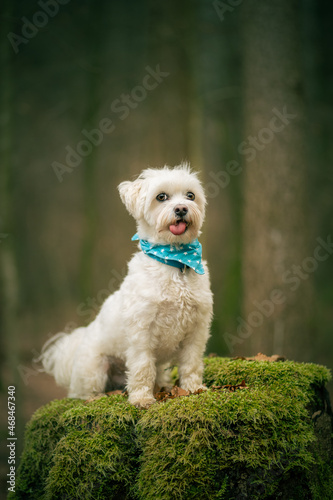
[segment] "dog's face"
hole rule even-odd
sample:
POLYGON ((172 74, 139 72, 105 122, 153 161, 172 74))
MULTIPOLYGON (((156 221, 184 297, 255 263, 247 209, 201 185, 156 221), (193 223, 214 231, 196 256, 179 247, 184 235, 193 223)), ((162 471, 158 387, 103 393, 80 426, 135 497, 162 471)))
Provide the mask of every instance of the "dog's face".
POLYGON ((195 173, 192 173, 187 165, 182 165, 173 169, 165 167, 161 169, 148 169, 143 171, 136 181, 128 181, 121 183, 118 188, 121 198, 129 212, 137 221, 139 238, 158 244, 170 244, 189 243, 198 237, 204 218, 206 201, 203 189, 195 173))

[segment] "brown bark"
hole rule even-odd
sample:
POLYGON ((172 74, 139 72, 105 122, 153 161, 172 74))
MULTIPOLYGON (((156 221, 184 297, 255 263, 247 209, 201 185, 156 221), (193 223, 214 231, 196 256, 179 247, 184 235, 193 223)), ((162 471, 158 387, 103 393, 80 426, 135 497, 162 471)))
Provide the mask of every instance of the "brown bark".
POLYGON ((311 273, 292 266, 302 266, 305 258, 312 256, 316 241, 311 244, 307 212, 306 189, 307 165, 305 135, 305 121, 302 94, 302 76, 300 64, 299 26, 300 6, 296 0, 275 0, 268 2, 250 0, 244 3, 243 17, 244 37, 245 144, 240 147, 245 159, 243 237, 243 317, 249 328, 243 327, 245 340, 239 350, 254 353, 261 351, 269 355, 274 353, 297 359, 307 359, 309 355, 312 309, 312 294, 311 273))

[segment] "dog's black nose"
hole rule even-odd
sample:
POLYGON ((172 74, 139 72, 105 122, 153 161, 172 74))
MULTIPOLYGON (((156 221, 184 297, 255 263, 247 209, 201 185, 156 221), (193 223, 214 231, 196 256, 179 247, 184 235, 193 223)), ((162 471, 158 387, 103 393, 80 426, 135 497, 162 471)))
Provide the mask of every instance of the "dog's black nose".
POLYGON ((178 217, 183 217, 187 214, 188 210, 188 208, 184 205, 179 205, 174 208, 175 215, 178 217))

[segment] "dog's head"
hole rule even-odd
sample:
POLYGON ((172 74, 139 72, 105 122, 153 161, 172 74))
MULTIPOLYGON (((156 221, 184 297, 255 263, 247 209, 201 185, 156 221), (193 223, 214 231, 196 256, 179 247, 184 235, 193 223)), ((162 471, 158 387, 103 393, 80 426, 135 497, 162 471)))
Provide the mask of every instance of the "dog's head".
POLYGON ((127 181, 120 184, 118 188, 122 200, 130 214, 137 220, 139 239, 146 239, 152 243, 167 244, 189 243, 198 237, 204 218, 206 201, 204 192, 196 173, 192 172, 186 163, 172 169, 167 167, 160 169, 145 169, 135 181, 127 181))

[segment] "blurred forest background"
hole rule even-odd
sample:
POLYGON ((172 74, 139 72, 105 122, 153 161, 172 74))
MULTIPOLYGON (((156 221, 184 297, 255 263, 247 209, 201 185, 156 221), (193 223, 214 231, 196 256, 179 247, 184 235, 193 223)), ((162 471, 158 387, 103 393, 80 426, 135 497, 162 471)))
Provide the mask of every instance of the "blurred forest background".
MULTIPOLYGON (((328 0, 249 0, 117 1, 68 0, 3 0, 1 5, 0 234, 1 274, 1 338, 2 394, 5 400, 8 385, 16 385, 17 429, 22 438, 23 425, 36 408, 54 398, 66 395, 48 376, 39 373, 33 359, 51 334, 91 322, 106 296, 119 287, 135 245, 130 240, 136 226, 119 199, 117 186, 121 181, 134 178, 145 167, 173 166, 187 160, 200 174, 209 202, 202 240, 204 256, 209 263, 215 300, 212 335, 207 351, 223 355, 281 354, 298 361, 310 361, 332 366, 333 338, 333 265, 332 228, 333 196, 332 143, 333 32, 331 26, 333 4, 328 0)), ((1 419, 2 438, 6 436, 6 414, 1 419)))

